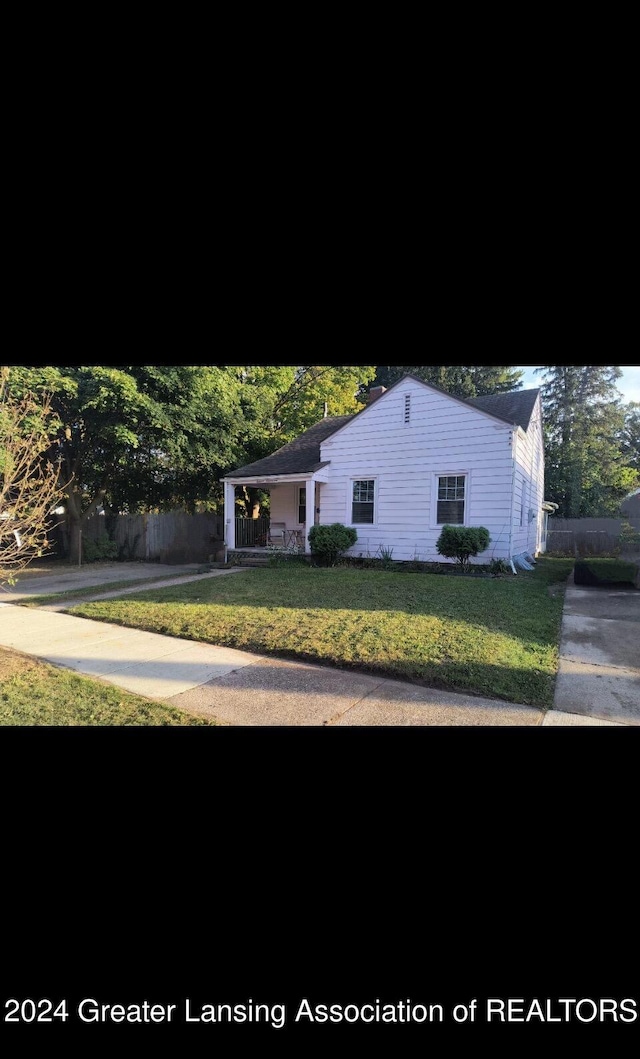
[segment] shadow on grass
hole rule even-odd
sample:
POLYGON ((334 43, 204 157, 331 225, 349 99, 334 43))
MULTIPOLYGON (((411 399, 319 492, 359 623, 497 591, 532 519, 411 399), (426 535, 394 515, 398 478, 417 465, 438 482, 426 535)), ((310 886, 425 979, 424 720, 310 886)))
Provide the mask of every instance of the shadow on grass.
MULTIPOLYGON (((302 701, 309 693, 322 694, 326 689, 330 671, 343 673, 347 686, 359 676, 393 680, 420 687, 485 697, 540 708, 550 707, 553 702, 555 676, 524 669, 485 663, 471 663, 435 662, 421 665, 409 660, 395 664, 382 661, 368 664, 358 660, 344 661, 317 656, 310 652, 295 652, 282 649, 268 651, 258 645, 241 649, 251 653, 260 653, 275 660, 304 664, 288 682, 302 701)), ((232 675, 235 686, 241 686, 245 679, 248 687, 258 687, 266 691, 274 691, 273 667, 250 661, 245 665, 237 665, 183 661, 174 655, 171 659, 156 658, 125 663, 114 659, 88 656, 79 661, 71 652, 47 652, 46 661, 76 674, 105 680, 119 687, 118 678, 135 678, 136 686, 127 690, 145 696, 144 681, 167 680, 174 683, 175 690, 167 689, 162 692, 163 698, 182 693, 186 683, 192 686, 213 685, 218 686, 232 675), (262 683, 256 676, 264 670, 262 683)))

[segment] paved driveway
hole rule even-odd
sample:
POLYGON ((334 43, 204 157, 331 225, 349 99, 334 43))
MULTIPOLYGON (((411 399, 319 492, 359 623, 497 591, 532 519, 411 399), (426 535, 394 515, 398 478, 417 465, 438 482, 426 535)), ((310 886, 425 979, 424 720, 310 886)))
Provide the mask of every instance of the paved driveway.
POLYGON ((571 581, 567 587, 563 615, 559 669, 553 710, 545 717, 545 723, 573 723, 560 720, 555 710, 600 719, 609 722, 640 725, 640 591, 629 588, 577 587, 571 581))
POLYGON ((16 602, 42 595, 50 595, 115 582, 131 581, 149 578, 162 578, 181 575, 194 574, 202 568, 202 564, 185 564, 175 565, 141 562, 94 563, 76 567, 65 565, 50 574, 46 574, 30 577, 28 571, 19 575, 15 585, 4 585, 0 593, 0 602, 16 602))

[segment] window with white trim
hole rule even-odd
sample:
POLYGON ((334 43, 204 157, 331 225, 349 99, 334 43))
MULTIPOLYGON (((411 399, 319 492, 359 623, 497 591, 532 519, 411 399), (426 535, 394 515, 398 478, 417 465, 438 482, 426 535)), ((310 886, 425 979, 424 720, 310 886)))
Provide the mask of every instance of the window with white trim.
POLYGON ((456 475, 452 476, 438 476, 437 508, 436 519, 438 525, 463 525, 465 521, 466 475, 456 475))
POLYGON ((351 518, 352 524, 372 524, 374 521, 374 502, 375 480, 355 480, 352 484, 352 507, 351 518))
POLYGON ((306 485, 297 486, 298 490, 298 524, 306 524, 306 485))

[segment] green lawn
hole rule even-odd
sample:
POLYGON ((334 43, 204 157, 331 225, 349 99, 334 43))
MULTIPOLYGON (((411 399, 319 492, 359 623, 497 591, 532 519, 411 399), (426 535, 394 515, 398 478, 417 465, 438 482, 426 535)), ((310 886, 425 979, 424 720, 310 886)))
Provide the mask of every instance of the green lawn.
POLYGON ((542 559, 533 573, 494 579, 468 578, 409 572, 308 567, 258 569, 242 575, 213 579, 129 595, 126 599, 87 603, 72 607, 72 613, 190 639, 310 661, 360 669, 446 688, 474 692, 538 706, 552 705, 563 597, 553 583, 565 581, 574 563, 571 559, 542 559))
POLYGON ((173 707, 151 701, 113 686, 56 667, 5 648, 0 648, 0 726, 202 726, 210 723, 173 707))

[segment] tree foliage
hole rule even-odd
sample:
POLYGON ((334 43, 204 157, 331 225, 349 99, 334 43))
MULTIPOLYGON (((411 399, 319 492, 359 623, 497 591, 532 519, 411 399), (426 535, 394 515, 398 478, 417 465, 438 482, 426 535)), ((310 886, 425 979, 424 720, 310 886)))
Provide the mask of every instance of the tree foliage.
POLYGON ((233 369, 211 367, 65 366, 57 367, 11 369, 10 382, 15 392, 46 387, 52 393, 52 406, 57 418, 57 430, 51 440, 58 446, 64 480, 71 558, 76 559, 80 530, 101 504, 117 511, 142 511, 192 505, 196 499, 206 499, 215 480, 239 455, 236 424, 239 415, 238 386, 233 369))
POLYGON ((640 481, 640 402, 630 401, 624 408, 624 423, 620 442, 621 452, 626 464, 636 471, 640 481))
POLYGON ((49 398, 45 396, 39 399, 28 391, 16 399, 11 396, 8 386, 9 371, 5 367, 0 373, 0 582, 13 583, 16 574, 26 567, 33 559, 47 551, 47 532, 51 524, 50 514, 61 493, 59 482, 59 463, 43 458, 51 448, 50 433, 55 427, 49 398))
POLYGON ((51 407, 57 418, 50 439, 59 452, 66 486, 66 500, 71 559, 76 559, 80 530, 101 505, 119 512, 139 512, 177 508, 216 507, 221 501, 220 477, 235 467, 268 454, 323 417, 325 400, 331 415, 357 411, 360 406, 356 394, 360 383, 373 377, 374 368, 322 366, 301 367, 171 366, 53 366, 12 368, 9 383, 16 397, 30 390, 51 392, 51 407))
MULTIPOLYGON (((545 438, 545 491, 547 498, 559 504, 558 516, 566 518, 617 516, 621 499, 634 487, 638 479, 638 469, 634 469, 632 447, 624 448, 625 412, 616 383, 622 373, 617 366, 549 366, 538 369, 543 373, 542 395, 545 438)), ((631 414, 627 422, 634 422, 631 414)))
POLYGON ((261 458, 294 438, 324 417, 326 403, 327 416, 354 414, 366 403, 357 393, 368 390, 376 369, 372 366, 326 366, 257 366, 237 369, 241 383, 240 402, 242 413, 242 443, 250 461, 261 458))
POLYGON ((395 366, 376 366, 374 385, 382 385, 388 388, 396 382, 406 373, 413 374, 424 382, 433 384, 458 397, 467 398, 511 391, 517 389, 521 386, 522 371, 514 367, 482 366, 438 366, 432 365, 410 366, 395 366))
MULTIPOLYGON (((240 386, 240 404, 239 437, 243 458, 237 460, 236 465, 252 462, 268 455, 303 432, 323 417, 325 412, 330 416, 354 414, 366 403, 366 397, 358 397, 359 391, 365 392, 375 373, 374 366, 249 366, 236 369, 240 386)), ((264 497, 263 491, 246 486, 240 503, 247 515, 258 516, 264 497)))

